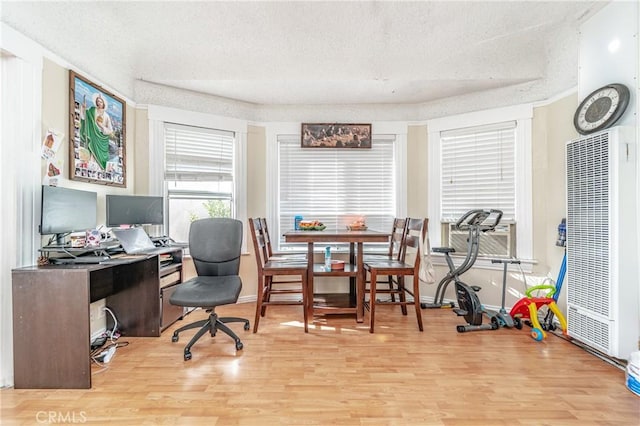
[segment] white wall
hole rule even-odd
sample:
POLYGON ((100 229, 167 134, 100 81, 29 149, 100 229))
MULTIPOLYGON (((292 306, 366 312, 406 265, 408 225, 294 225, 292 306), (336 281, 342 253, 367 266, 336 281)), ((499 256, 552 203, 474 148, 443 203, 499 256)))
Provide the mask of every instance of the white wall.
POLYGON ((620 83, 626 85, 631 93, 631 99, 626 111, 616 125, 638 126, 638 95, 640 89, 639 80, 640 53, 638 35, 638 30, 640 19, 639 2, 612 2, 583 24, 580 29, 580 45, 578 94, 581 101, 590 93, 598 88, 611 83, 620 83))
MULTIPOLYGON (((625 2, 616 1, 609 4, 581 26, 580 43, 579 78, 579 100, 583 99, 594 90, 602 86, 612 83, 623 83, 630 89, 630 101, 625 113, 615 125, 633 126, 636 130, 636 153, 640 142, 640 5, 640 1, 625 2)), ((640 205, 640 156, 636 155, 636 183, 635 187, 636 205, 640 205)), ((640 227, 637 227, 635 248, 640 240, 640 227)), ((640 276, 640 263, 636 262, 636 269, 635 277, 640 276)), ((638 259, 638 253, 633 258, 638 259)))

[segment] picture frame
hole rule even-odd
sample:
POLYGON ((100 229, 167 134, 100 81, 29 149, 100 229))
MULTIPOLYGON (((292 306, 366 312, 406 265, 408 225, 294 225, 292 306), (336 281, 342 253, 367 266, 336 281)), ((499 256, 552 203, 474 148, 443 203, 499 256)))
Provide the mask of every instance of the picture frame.
POLYGON ((97 184, 126 187, 126 102, 103 88, 93 83, 86 78, 70 70, 69 75, 70 94, 69 141, 69 179, 81 181, 97 184))
POLYGON ((301 128, 301 148, 371 148, 371 124, 335 123, 302 123, 301 128))

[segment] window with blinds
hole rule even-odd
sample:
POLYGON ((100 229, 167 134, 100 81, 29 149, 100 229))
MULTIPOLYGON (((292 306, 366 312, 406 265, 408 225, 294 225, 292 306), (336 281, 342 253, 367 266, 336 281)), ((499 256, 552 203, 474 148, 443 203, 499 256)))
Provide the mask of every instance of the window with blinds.
MULTIPOLYGON (((390 229, 396 211, 395 180, 395 135, 373 135, 371 149, 301 148, 300 135, 278 135, 278 213, 279 229, 283 230, 292 229, 295 215, 300 215, 305 219, 322 221, 328 228, 343 229, 355 219, 362 216, 370 229, 390 229)), ((296 247, 281 240, 280 245, 283 249, 296 247)))
POLYGON ((187 242, 190 223, 194 220, 207 217, 233 217, 234 213, 234 156, 235 134, 229 131, 168 123, 164 123, 165 166, 164 177, 168 200, 169 236, 176 241, 187 242))
POLYGON ((466 231, 462 234, 451 226, 466 212, 473 209, 498 209, 503 211, 502 223, 494 232, 481 235, 480 256, 511 256, 515 254, 515 216, 516 206, 515 187, 516 165, 515 151, 516 143, 516 121, 511 121, 496 124, 444 131, 440 133, 441 153, 441 218, 443 239, 460 254, 467 253, 466 231))

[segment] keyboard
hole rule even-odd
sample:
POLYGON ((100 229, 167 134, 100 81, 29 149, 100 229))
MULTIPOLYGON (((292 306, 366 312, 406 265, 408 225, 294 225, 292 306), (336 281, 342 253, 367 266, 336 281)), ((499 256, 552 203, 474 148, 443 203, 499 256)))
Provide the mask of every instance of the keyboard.
POLYGON ((111 258, 108 256, 80 256, 82 257, 68 258, 51 258, 50 261, 55 264, 98 264, 105 261, 109 260, 111 258))
POLYGON ((104 249, 109 249, 118 248, 120 247, 120 243, 116 240, 111 240, 107 241, 102 241, 99 245, 98 247, 104 249))

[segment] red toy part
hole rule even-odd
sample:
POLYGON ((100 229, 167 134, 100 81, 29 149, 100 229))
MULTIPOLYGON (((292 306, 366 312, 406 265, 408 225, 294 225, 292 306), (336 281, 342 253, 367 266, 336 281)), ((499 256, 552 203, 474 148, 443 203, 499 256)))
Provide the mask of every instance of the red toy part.
POLYGON ((526 319, 530 319, 529 305, 533 303, 535 305, 536 309, 554 302, 553 298, 547 297, 526 297, 517 301, 515 305, 510 309, 510 314, 513 318, 518 317, 522 320, 526 319))
POLYGON ((537 286, 527 290, 527 296, 519 300, 510 310, 510 314, 514 319, 518 318, 522 321, 528 318, 531 322, 535 331, 535 336, 532 332, 532 337, 536 340, 542 340, 546 335, 538 320, 537 310, 541 307, 546 305, 554 314, 559 320, 563 334, 566 334, 567 327, 566 320, 558 308, 556 303, 552 296, 556 288, 549 286, 537 286), (545 297, 531 297, 530 293, 535 290, 539 290, 544 288, 550 288, 553 290, 545 297))

